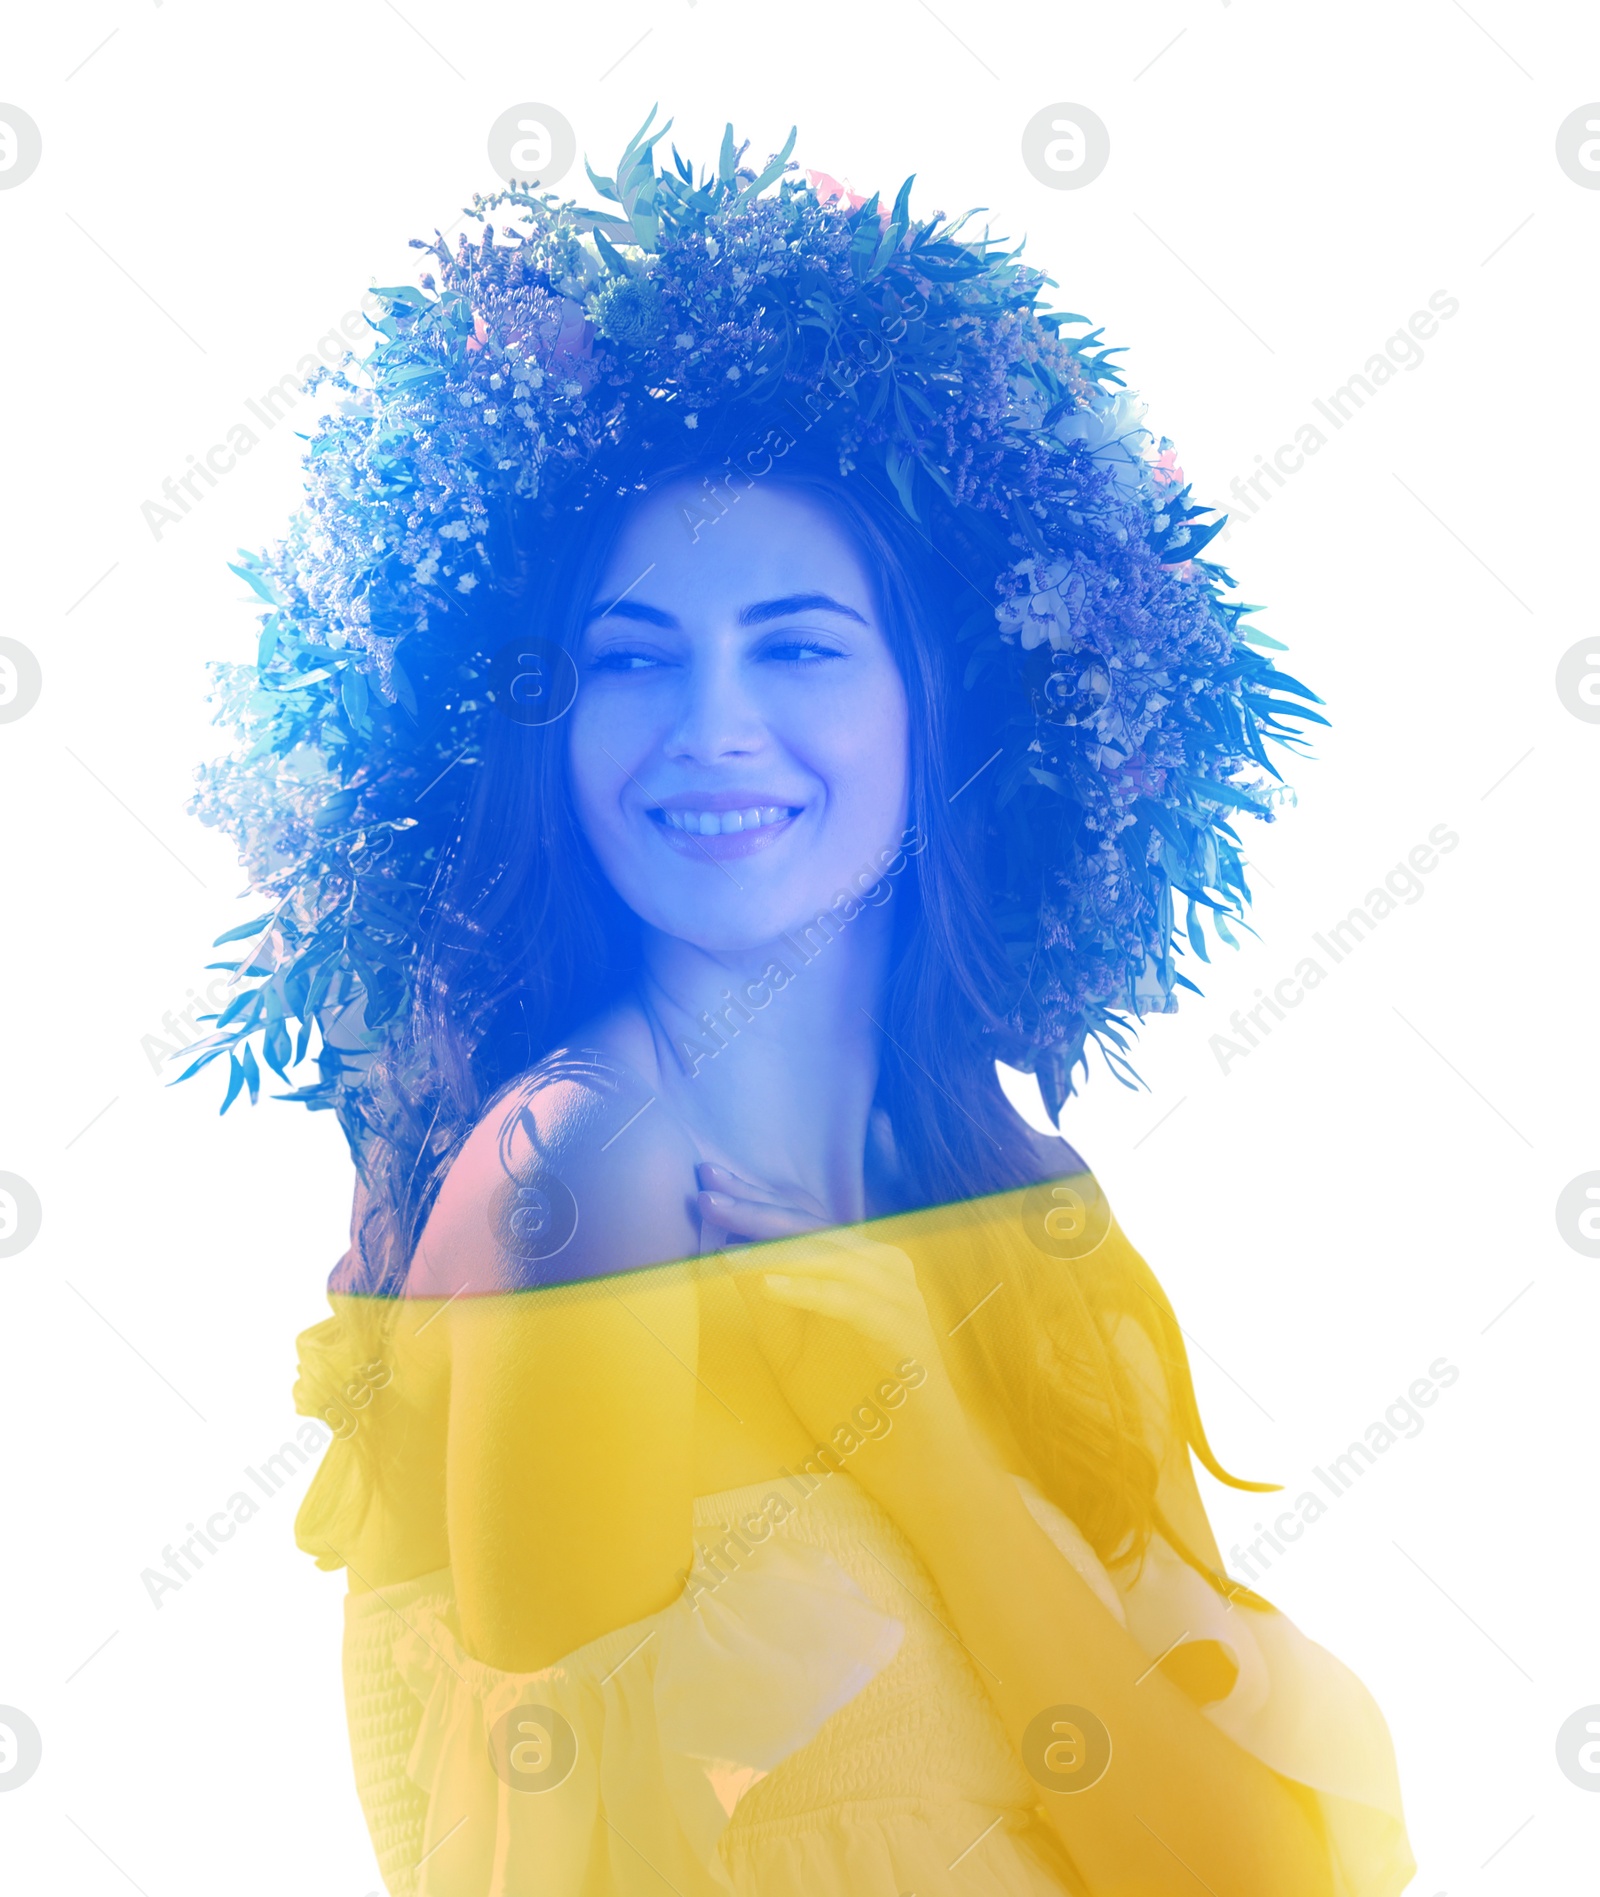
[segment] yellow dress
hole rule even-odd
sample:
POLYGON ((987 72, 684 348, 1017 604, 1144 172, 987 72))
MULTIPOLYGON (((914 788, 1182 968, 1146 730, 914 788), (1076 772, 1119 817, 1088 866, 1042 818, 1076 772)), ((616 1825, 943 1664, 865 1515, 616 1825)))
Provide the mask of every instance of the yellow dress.
MULTIPOLYGON (((391 1897, 919 1897, 1055 1897, 1083 1890, 1044 1813, 1045 1781, 1025 1768, 925 1566, 905 1535, 836 1454, 777 1479, 698 1498, 693 1504, 694 1568, 673 1604, 526 1674, 494 1669, 466 1650, 449 1568, 346 1596, 343 1675, 357 1788, 391 1897)), ((1036 1524, 1153 1661, 1180 1642, 1216 1641, 1234 1666, 1232 1689, 1202 1708, 1216 1726, 1269 1767, 1315 1793, 1338 1897, 1393 1897, 1412 1876, 1392 1746, 1382 1715, 1358 1679, 1277 1612, 1223 1596, 1157 1534, 1139 1564, 1107 1566, 1064 1512, 1020 1476, 1013 1476, 1036 1524)), ((379 1300, 333 1297, 337 1315, 301 1337, 300 1407, 318 1415, 332 1390, 358 1403, 378 1380, 379 1300)), ((303 1546, 321 1556, 353 1545, 368 1500, 357 1432, 332 1444, 298 1523, 303 1546)), ((879 1220, 868 1229, 926 1260, 930 1245, 997 1243, 1026 1211, 1026 1193, 879 1220)), ((1113 1220, 1107 1242, 1127 1246, 1113 1220)))

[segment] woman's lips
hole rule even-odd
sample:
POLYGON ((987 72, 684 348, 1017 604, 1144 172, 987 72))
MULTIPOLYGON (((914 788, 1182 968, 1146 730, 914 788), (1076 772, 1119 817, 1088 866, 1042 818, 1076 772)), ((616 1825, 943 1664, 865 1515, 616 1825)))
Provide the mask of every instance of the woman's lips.
POLYGON ((750 855, 767 848, 788 832, 804 809, 786 806, 750 805, 743 811, 713 812, 719 828, 709 835, 699 828, 679 827, 697 821, 699 813, 675 810, 670 814, 659 807, 648 811, 648 817, 667 846, 685 856, 702 861, 719 862, 750 855), (722 829, 721 824, 739 817, 739 829, 722 829), (744 827, 752 813, 761 819, 752 827, 744 827))

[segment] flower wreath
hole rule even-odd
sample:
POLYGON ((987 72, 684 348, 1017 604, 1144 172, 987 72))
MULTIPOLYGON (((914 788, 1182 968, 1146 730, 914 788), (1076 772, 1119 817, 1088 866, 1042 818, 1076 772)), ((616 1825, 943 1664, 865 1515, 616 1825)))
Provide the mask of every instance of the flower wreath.
POLYGON ((1298 746, 1316 696, 1273 666, 1227 571, 1199 557, 1225 520, 1193 501, 1169 442, 1155 443, 1097 328, 1039 305, 1051 280, 961 221, 911 219, 909 178, 889 208, 789 163, 795 136, 757 173, 726 131, 715 171, 700 175, 676 153, 658 172, 653 111, 610 179, 588 174, 606 212, 515 187, 474 199, 472 233, 427 244, 438 274, 374 293, 382 311, 370 355, 311 378, 337 391, 305 454, 307 497, 280 545, 234 567, 266 605, 254 664, 215 666, 219 720, 239 735, 235 754, 202 768, 194 813, 231 833, 268 911, 218 940, 250 942, 230 968, 236 989, 178 1078, 227 1056, 225 1111, 244 1090, 257 1099, 263 1062, 309 1107, 335 1109, 356 1145, 367 1060, 408 1023, 421 905, 462 818, 475 748, 497 690, 470 596, 496 581, 510 509, 560 530, 565 512, 664 443, 753 479, 767 443, 806 430, 826 445, 844 479, 873 483, 962 575, 961 679, 997 684, 1012 707, 996 754, 969 788, 1006 871, 994 911, 1019 979, 1000 1056, 1037 1075, 1055 1116, 1093 1039, 1121 1078, 1135 1022, 1176 1006, 1178 934, 1206 961, 1204 912, 1225 941, 1250 899, 1232 813, 1270 817, 1283 792, 1263 741, 1298 746), (331 1030, 359 999, 357 1040, 331 1030), (310 1058, 317 1078, 296 1086, 290 1070, 310 1058))

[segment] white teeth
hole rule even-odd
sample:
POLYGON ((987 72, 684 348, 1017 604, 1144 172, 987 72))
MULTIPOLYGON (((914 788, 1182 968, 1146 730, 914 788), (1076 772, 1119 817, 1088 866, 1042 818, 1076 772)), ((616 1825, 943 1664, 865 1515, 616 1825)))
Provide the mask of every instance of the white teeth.
POLYGON ((707 836, 732 834, 755 829, 781 821, 791 814, 787 806, 764 806, 725 812, 663 810, 662 815, 669 826, 687 833, 707 836))

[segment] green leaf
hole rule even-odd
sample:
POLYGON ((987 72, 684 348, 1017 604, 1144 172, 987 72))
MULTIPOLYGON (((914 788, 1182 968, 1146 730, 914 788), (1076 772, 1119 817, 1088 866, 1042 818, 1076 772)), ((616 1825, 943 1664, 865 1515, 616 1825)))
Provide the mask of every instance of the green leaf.
POLYGON ((260 1071, 253 1052, 247 1042, 242 1048, 239 1063, 242 1069, 242 1075, 249 1092, 252 1106, 258 1103, 261 1080, 260 1071))
POLYGON ((282 604, 261 575, 253 566, 243 566, 229 561, 229 570, 245 581, 260 598, 268 604, 276 607, 282 604))
POLYGON ((286 1068, 291 1050, 290 1038, 280 1012, 279 1018, 269 1022, 263 1043, 263 1055, 269 1067, 287 1083, 289 1078, 286 1068))
POLYGON ((784 146, 757 178, 741 190, 735 202, 736 206, 741 206, 757 196, 783 174, 797 139, 797 127, 792 127, 784 146))
POLYGON ((913 488, 915 460, 897 445, 891 444, 886 450, 886 468, 904 509, 910 518, 915 521, 920 519, 915 506, 913 488))
POLYGON ((725 186, 734 185, 736 178, 738 154, 734 144, 733 127, 731 121, 725 128, 718 159, 718 181, 725 186))
POLYGON ((603 230, 596 226, 593 232, 595 243, 602 260, 613 276, 624 277, 631 275, 628 265, 619 252, 606 236, 603 230))
POLYGON ((621 202, 613 179, 599 177, 585 158, 585 170, 592 185, 602 197, 613 202, 621 202))
POLYGON ((352 663, 344 669, 341 681, 341 700, 347 717, 353 725, 360 726, 365 722, 369 701, 368 683, 364 673, 352 663))
POLYGON ((259 935, 276 914, 277 910, 268 912, 248 923, 238 925, 214 939, 212 946, 221 946, 229 942, 259 935))
POLYGON ((230 1053, 229 1058, 229 1078, 226 1092, 218 1114, 225 1114, 242 1089, 245 1078, 245 1072, 237 1057, 230 1053))
POLYGON ((397 658, 391 662, 391 682, 396 700, 414 719, 418 714, 418 704, 413 686, 408 675, 397 658))

